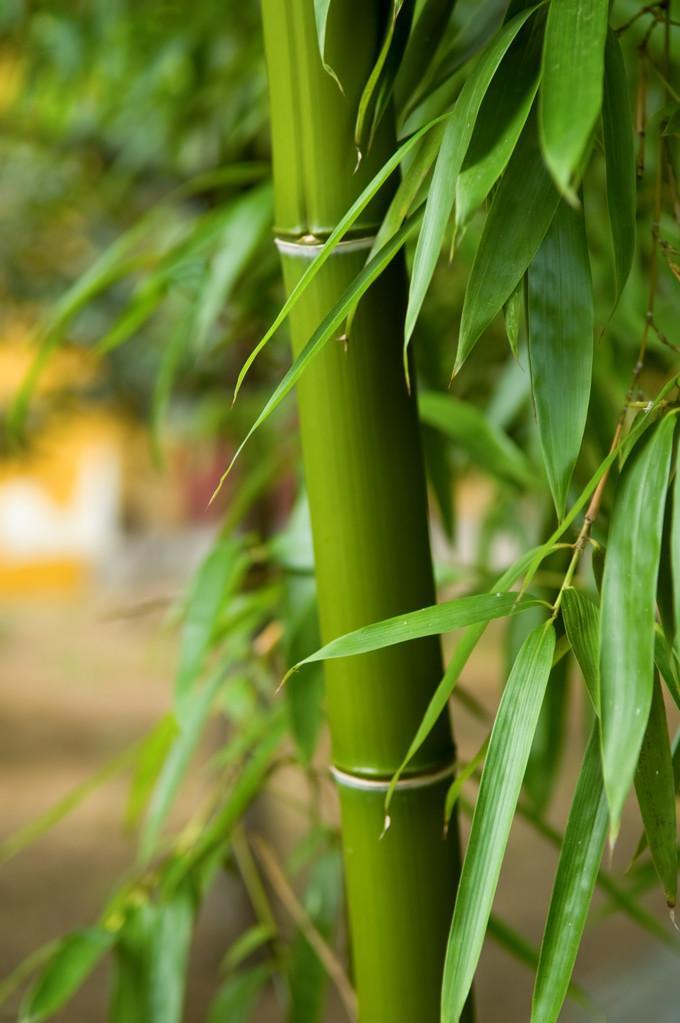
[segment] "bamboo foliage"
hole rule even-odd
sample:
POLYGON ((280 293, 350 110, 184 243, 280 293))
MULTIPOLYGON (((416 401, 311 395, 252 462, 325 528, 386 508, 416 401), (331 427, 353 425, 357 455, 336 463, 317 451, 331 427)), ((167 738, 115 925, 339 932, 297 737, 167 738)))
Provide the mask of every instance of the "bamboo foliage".
MULTIPOLYGON (((678 436, 678 112, 675 23, 668 5, 590 0, 465 4, 324 0, 263 0, 263 18, 271 100, 274 196, 260 164, 235 168, 221 180, 232 195, 163 247, 149 215, 107 251, 60 302, 40 332, 38 359, 16 401, 14 427, 22 422, 41 369, 78 311, 131 272, 139 288, 99 345, 110 352, 123 345, 202 259, 205 272, 161 366, 154 405, 158 422, 169 407, 183 354, 210 344, 221 308, 251 271, 271 218, 278 238, 286 298, 234 373, 236 408, 248 412, 238 448, 219 485, 267 438, 288 394, 297 391, 306 491, 283 536, 255 543, 242 524, 263 483, 254 470, 246 477, 245 494, 181 608, 183 631, 172 714, 100 779, 133 765, 129 818, 141 823, 139 871, 116 891, 97 923, 47 948, 0 988, 0 998, 29 976, 21 1019, 47 1019, 61 1008, 108 952, 115 963, 111 1020, 170 1023, 182 1018, 189 945, 198 907, 226 858, 235 861, 258 921, 231 953, 207 1020, 245 1019, 273 977, 284 978, 281 1015, 297 1023, 322 1021, 329 979, 340 988, 350 1015, 356 990, 360 1023, 456 1023, 473 1018, 471 991, 486 936, 534 971, 531 1023, 557 1022, 567 996, 588 1000, 572 977, 595 890, 651 938, 678 952, 676 936, 637 900, 651 882, 670 908, 676 899, 679 742, 670 743, 668 718, 680 709, 680 443, 678 436), (283 868, 248 830, 245 814, 282 763, 283 735, 291 733, 299 764, 313 777, 324 699, 342 812, 341 836, 317 819, 299 860, 312 866, 299 904, 283 868), (472 465, 493 481, 495 501, 481 524, 477 563, 448 570, 455 596, 435 601, 418 418, 425 429, 427 471, 445 517, 453 479, 472 465), (540 948, 534 948, 492 909, 510 832, 517 815, 560 851, 540 948), (558 686, 574 671, 582 680, 592 724, 563 834, 548 823, 530 777, 556 771, 564 698, 558 686), (170 840, 164 824, 207 722, 222 713, 234 735, 215 760, 215 796, 170 840), (490 714, 459 679, 490 623, 505 620, 513 656, 497 709, 490 714), (489 736, 455 780, 447 705, 453 695, 484 720, 489 736), (635 789, 643 834, 628 878, 600 866, 607 835, 613 851, 631 790, 635 789), (268 369, 275 334, 288 322, 294 358, 263 394, 253 367, 268 369), (340 843, 353 953, 346 978, 332 948, 343 903, 339 887, 340 843), (497 572, 487 552, 512 527, 516 559, 497 572), (266 860, 268 884, 293 917, 293 939, 278 924, 260 873, 266 860), (455 811, 473 818, 460 863, 455 811), (448 663, 442 664, 438 636, 460 630, 448 663), (280 621, 283 640, 263 641, 280 621)), ((58 810, 0 847, 6 859, 64 815, 58 810)))

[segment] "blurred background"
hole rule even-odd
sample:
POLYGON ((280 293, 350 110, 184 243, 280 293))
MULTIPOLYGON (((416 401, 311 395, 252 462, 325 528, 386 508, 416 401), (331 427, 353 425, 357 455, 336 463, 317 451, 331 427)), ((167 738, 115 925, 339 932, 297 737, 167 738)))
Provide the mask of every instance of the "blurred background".
MULTIPOLYGON (((0 0, 0 416, 4 425, 0 461, 0 841, 27 825, 95 775, 169 712, 179 653, 178 612, 193 577, 232 515, 264 544, 289 521, 300 491, 294 407, 259 433, 212 506, 207 506, 221 473, 288 360, 285 336, 268 347, 233 410, 230 395, 240 366, 275 314, 282 297, 271 233, 266 85, 256 0, 144 0, 0 0)), ((0 978, 44 942, 96 918, 117 881, 134 863, 137 837, 125 823, 129 782, 113 772, 111 780, 79 795, 71 812, 0 868, 0 978)), ((511 473, 472 473, 467 452, 443 451, 441 437, 425 435, 433 489, 433 526, 439 577, 445 587, 491 571, 535 537, 549 505, 522 496, 511 473), (454 491, 436 487, 441 458, 453 471, 454 491)), ((676 947, 611 911, 611 899, 600 894, 576 975, 607 1009, 613 1023, 642 1023, 655 995, 662 993, 654 1021, 677 1020, 680 989, 676 947)), ((202 1020, 219 978, 222 955, 253 917, 243 883, 236 871, 220 876, 200 915, 189 975, 186 1021, 202 1020)), ((529 942, 539 942, 556 860, 555 849, 522 821, 516 826, 496 908, 529 942)), ((488 342, 488 364, 462 374, 459 395, 493 411, 497 424, 530 456, 536 449, 525 357, 509 361, 501 331, 488 342)), ((611 434, 644 307, 642 273, 630 286, 599 354, 593 401, 595 422, 585 454, 586 476, 611 434)), ((421 373, 431 386, 446 384, 464 283, 479 226, 473 225, 452 267, 442 266, 421 329, 421 373)), ((479 710, 495 706, 509 641, 497 629, 474 657, 462 681, 474 700, 457 708, 457 732, 462 759, 474 755, 485 733, 479 710)), ((532 976, 508 951, 489 942, 477 986, 484 1019, 525 1021, 532 976)), ((293 766, 253 810, 259 826, 283 849, 294 849, 306 832, 306 817, 280 789, 306 797, 309 779, 293 766)), ((564 722, 559 741, 564 767, 547 816, 562 827, 576 773, 584 723, 580 686, 565 683, 564 722)), ((227 727, 221 719, 209 725, 172 809, 171 822, 187 820, 206 793, 209 761, 221 747, 227 727)), ((630 882, 620 876, 639 835, 633 811, 616 856, 617 882, 642 891, 641 903, 664 934, 669 928, 661 897, 643 870, 630 882)), ((106 1018, 106 972, 100 969, 59 1019, 95 1023, 106 1018)), ((595 280, 607 273, 606 229, 592 239, 595 280)), ((264 994, 253 1020, 283 1019, 275 991, 264 994)), ((338 811, 329 785, 324 791, 324 818, 332 828, 338 811)), ((660 323, 673 323, 673 298, 661 289, 660 323)), ((343 1019, 332 993, 325 1019, 343 1019)), ((564 1019, 588 1018, 571 1006, 564 1019)), ((0 1018, 16 1018, 10 999, 0 1018)), ((474 8, 461 3, 461 20, 474 8)))

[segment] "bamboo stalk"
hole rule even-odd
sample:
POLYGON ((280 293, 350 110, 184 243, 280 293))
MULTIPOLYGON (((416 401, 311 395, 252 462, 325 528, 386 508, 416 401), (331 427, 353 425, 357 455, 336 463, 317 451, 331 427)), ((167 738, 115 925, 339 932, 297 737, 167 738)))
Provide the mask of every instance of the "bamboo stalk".
MULTIPOLYGON (((411 764, 391 805, 392 825, 382 839, 384 787, 401 761, 443 670, 439 641, 426 639, 367 655, 326 663, 327 702, 336 778, 339 784, 354 971, 361 1023, 433 1023, 438 1022, 442 966, 459 867, 457 828, 442 835, 443 803, 455 754, 449 721, 443 716, 411 764)), ((368 623, 434 602, 424 474, 415 400, 406 390, 401 355, 406 281, 403 259, 396 259, 361 301, 348 342, 332 341, 307 369, 298 387, 300 426, 313 532, 320 618, 324 641, 368 623)), ((357 102, 380 44, 387 5, 377 0, 347 0, 330 6, 325 56, 342 83, 344 96, 320 63, 312 0, 262 0, 271 105, 277 233, 286 287, 289 293, 318 246, 396 144, 391 116, 385 116, 371 149, 357 169, 353 138, 357 102)), ((339 245, 291 315, 292 343, 296 353, 362 266, 390 195, 385 193, 368 206, 349 241, 339 245)))

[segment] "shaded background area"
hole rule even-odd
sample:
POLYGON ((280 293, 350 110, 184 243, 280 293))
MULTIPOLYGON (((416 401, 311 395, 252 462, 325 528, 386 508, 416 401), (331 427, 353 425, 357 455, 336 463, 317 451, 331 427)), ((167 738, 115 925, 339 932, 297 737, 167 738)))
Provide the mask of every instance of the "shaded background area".
MULTIPOLYGON (((190 581, 245 489, 254 491, 241 528, 266 543, 287 520, 300 492, 294 408, 259 434, 214 505, 207 506, 221 473, 288 360, 285 337, 267 348, 234 410, 229 399, 239 368, 277 310, 282 297, 270 231, 266 89, 256 0, 195 0, 188 19, 186 5, 165 0, 7 1, 0 5, 0 390, 3 444, 0 454, 0 842, 45 812, 153 728, 172 705, 183 603, 190 581), (45 356, 41 374, 31 375, 38 351, 45 356)), ((0 869, 0 978, 43 942, 95 919, 120 878, 136 864, 138 833, 124 826, 130 778, 123 773, 95 788, 69 815, 0 869)), ((490 571, 536 541, 550 508, 526 500, 508 477, 472 474, 469 452, 446 449, 426 430, 437 569, 443 593, 487 579, 490 571), (436 467, 453 470, 449 494, 438 492, 436 467), (445 535, 454 504, 456 542, 445 535)), ((610 900, 598 895, 575 975, 617 1023, 676 1020, 680 988, 675 937, 647 867, 626 880, 622 877, 640 830, 631 805, 613 867, 619 884, 644 886, 643 903, 660 926, 660 940, 611 910, 610 900)), ((237 869, 229 861, 201 912, 193 948, 186 1005, 187 1023, 205 1019, 226 951, 252 919, 252 908, 237 869)), ((486 359, 463 373, 458 394, 483 407, 523 450, 536 451, 525 355, 509 360, 501 327, 488 337, 486 359)), ((539 943, 556 863, 555 849, 520 820, 515 827, 495 909, 533 945, 539 943)), ((623 297, 594 381, 592 438, 581 471, 586 477, 606 447, 639 333, 646 281, 640 272, 623 297)), ((474 221, 452 267, 441 266, 421 326, 420 371, 429 387, 446 386, 457 329, 452 304, 458 309, 480 224, 474 221)), ((474 756, 487 730, 478 712, 494 710, 514 639, 492 628, 463 677, 462 692, 478 701, 476 716, 462 698, 454 706, 461 760, 474 756)), ((296 848, 307 828, 308 775, 291 766, 269 784, 247 821, 284 854, 296 848)), ((487 941, 477 986, 482 1019, 526 1021, 532 974, 506 951, 487 941)), ((231 733, 223 718, 211 721, 172 811, 170 826, 183 828, 215 784, 210 767, 231 733)), ((573 669, 562 775, 547 816, 563 828, 586 727, 581 679, 573 669)), ((108 971, 101 967, 59 1018, 70 1023, 105 1021, 108 971)), ((608 274, 606 227, 591 239, 596 283, 608 274)), ((254 1017, 262 1023, 285 1018, 280 996, 268 989, 254 1017)), ((337 807, 331 784, 321 781, 323 820, 335 827, 337 807)), ((661 325, 673 323, 673 301, 662 291, 657 308, 661 325)), ((270 893, 283 930, 294 930, 276 892, 270 893)), ((333 992, 326 1019, 345 1019, 333 992)), ((569 1005, 562 1018, 575 1022, 589 1017, 569 1005)), ((322 734, 316 759, 322 775, 327 740, 322 734)), ((0 1007, 0 1019, 15 1019, 15 1001, 0 1007)), ((470 2, 459 4, 461 25, 475 13, 470 2)), ((265 677, 271 690, 281 673, 278 661, 265 677)), ((266 658, 270 635, 257 634, 254 638, 266 658)), ((642 187, 642 211, 652 203, 642 187)))

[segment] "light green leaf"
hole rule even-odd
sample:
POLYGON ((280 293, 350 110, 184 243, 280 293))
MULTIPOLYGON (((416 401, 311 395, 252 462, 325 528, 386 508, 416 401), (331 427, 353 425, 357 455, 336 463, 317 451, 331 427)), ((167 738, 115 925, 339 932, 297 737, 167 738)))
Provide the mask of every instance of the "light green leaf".
POLYGON ((598 729, 596 724, 591 735, 579 777, 563 841, 542 943, 532 1002, 531 1023, 556 1023, 569 987, 576 957, 585 926, 605 842, 608 819, 607 803, 602 780, 598 729))
POLYGON ((152 939, 150 961, 149 1006, 148 1023, 182 1023, 183 1009, 189 951, 193 928, 194 914, 194 898, 187 884, 178 889, 171 899, 159 906, 152 939))
POLYGON ((441 147, 445 124, 439 123, 422 139, 413 159, 404 173, 381 224, 372 248, 372 255, 397 233, 406 218, 413 209, 432 166, 441 147))
POLYGON ((541 159, 533 119, 529 118, 495 194, 482 234, 468 280, 463 307, 458 348, 454 369, 457 374, 484 330, 488 327, 517 287, 543 240, 559 204, 559 196, 541 159))
POLYGON ((664 509, 675 421, 672 415, 663 420, 634 451, 624 467, 612 516, 603 577, 600 646, 601 713, 603 770, 610 811, 612 841, 617 837, 623 804, 633 779, 651 705, 653 684, 655 600, 664 509))
POLYGON ((436 429, 455 441, 470 456, 475 467, 487 470, 496 478, 510 481, 521 486, 533 486, 535 479, 535 473, 524 454, 502 430, 491 423, 481 410, 470 404, 441 393, 426 392, 419 395, 419 411, 421 420, 427 425, 436 429))
POLYGON ((600 664, 599 643, 599 607, 594 601, 580 590, 570 587, 563 592, 561 608, 565 629, 575 656, 580 668, 595 711, 599 715, 600 664))
POLYGON ((522 26, 533 12, 533 8, 519 14, 500 30, 480 57, 466 81, 447 122, 426 206, 425 214, 415 253, 405 326, 405 350, 409 343, 438 259, 455 199, 457 179, 471 139, 477 115, 489 85, 503 57, 522 26))
POLYGON ((546 161, 560 191, 576 202, 571 186, 578 171, 602 104, 604 69, 604 56, 608 16, 608 0, 550 0, 544 45, 540 103, 541 142, 546 161))
POLYGON ((594 332, 592 284, 583 215, 561 202, 545 237, 528 270, 528 323, 532 388, 542 450, 548 478, 559 519, 564 513, 570 482, 583 439, 591 389, 594 332))
POLYGON ((508 163, 529 114, 539 83, 540 46, 541 35, 535 22, 524 28, 505 56, 491 82, 484 98, 465 159, 457 181, 455 218, 457 230, 464 226, 475 211, 481 206, 508 163))
MULTIPOLYGON (((234 392, 234 401, 237 396, 250 367, 259 354, 288 316, 310 283, 316 276, 344 236, 348 232, 367 205, 408 155, 432 129, 441 124, 447 119, 448 115, 444 114, 429 121, 415 132, 401 144, 368 184, 333 230, 315 258, 309 265, 295 285, 270 327, 249 355, 239 373, 234 392)), ((347 305, 350 309, 356 298, 347 305)))
POLYGON ((503 311, 506 334, 511 351, 515 360, 519 359, 519 336, 522 313, 524 301, 524 278, 522 278, 503 306, 503 311))
POLYGON ((264 945, 272 941, 276 934, 275 930, 270 923, 261 922, 254 925, 243 932, 229 948, 223 960, 224 969, 230 972, 236 970, 243 962, 257 951, 264 945))
POLYGON ((469 993, 481 950, 513 817, 552 663, 555 644, 555 633, 551 624, 545 622, 531 633, 521 647, 502 696, 491 736, 460 879, 446 954, 442 994, 442 1023, 458 1023, 469 993))
POLYGON ((23 1001, 19 1015, 19 1023, 38 1023, 47 1019, 65 1005, 81 986, 114 942, 114 934, 99 927, 77 931, 61 940, 45 968, 23 1001))
MULTIPOLYGON (((419 223, 419 214, 415 213, 392 239, 372 257, 352 282, 347 287, 335 305, 326 316, 288 370, 257 417, 220 480, 211 500, 215 498, 241 452, 252 436, 269 417, 295 385, 309 363, 341 327, 348 313, 396 255, 419 223)), ((287 316, 293 296, 299 297, 299 287, 303 280, 309 283, 306 271, 284 307, 287 316)), ((323 254, 323 248, 311 267, 316 267, 323 254)), ((257 348, 250 359, 257 353, 257 348)))
POLYGON ((248 564, 247 558, 240 543, 228 537, 219 541, 200 566, 192 585, 185 617, 175 689, 175 697, 179 718, 183 716, 183 705, 203 667, 218 621, 219 614, 225 602, 240 584, 248 564))
POLYGON ((626 72, 621 46, 615 33, 609 29, 606 42, 604 92, 602 117, 605 157, 608 208, 613 247, 617 303, 631 269, 635 252, 636 222, 636 181, 633 125, 626 72))
POLYGON ((262 989, 271 976, 272 970, 271 966, 266 963, 249 971, 230 978, 224 983, 216 995, 208 1012, 207 1023, 248 1023, 262 989))
MULTIPOLYGON (((454 650, 443 677, 432 696, 414 737, 402 762, 390 781, 385 801, 385 813, 388 809, 397 783, 406 767, 432 730, 445 708, 464 667, 485 630, 487 621, 480 624, 469 626, 454 650)), ((524 555, 495 581, 495 591, 502 591, 516 582, 522 575, 535 556, 536 552, 534 548, 524 555)))
POLYGON ((174 714, 166 714, 158 723, 143 741, 136 758, 125 815, 127 827, 135 826, 143 812, 170 748, 178 733, 178 727, 174 714))
POLYGON ((655 676, 650 712, 641 748, 635 776, 635 785, 637 797, 653 862, 663 889, 667 905, 672 908, 676 904, 678 863, 676 810, 675 803, 675 781, 663 695, 659 680, 655 676))
POLYGON ((332 0, 314 0, 314 9, 317 33, 319 52, 324 70, 336 83, 342 92, 342 86, 335 71, 326 60, 326 36, 328 20, 332 0))
POLYGON ((297 664, 293 670, 298 670, 304 665, 318 661, 367 653, 400 643, 429 636, 442 634, 455 629, 486 622, 534 607, 540 602, 530 598, 517 603, 517 594, 513 592, 497 593, 463 597, 402 614, 355 630, 331 641, 297 664))
POLYGON ((112 990, 110 1000, 110 1023, 148 1023, 149 987, 150 977, 149 966, 155 926, 157 922, 158 907, 147 901, 128 909, 123 926, 116 936, 112 990))

